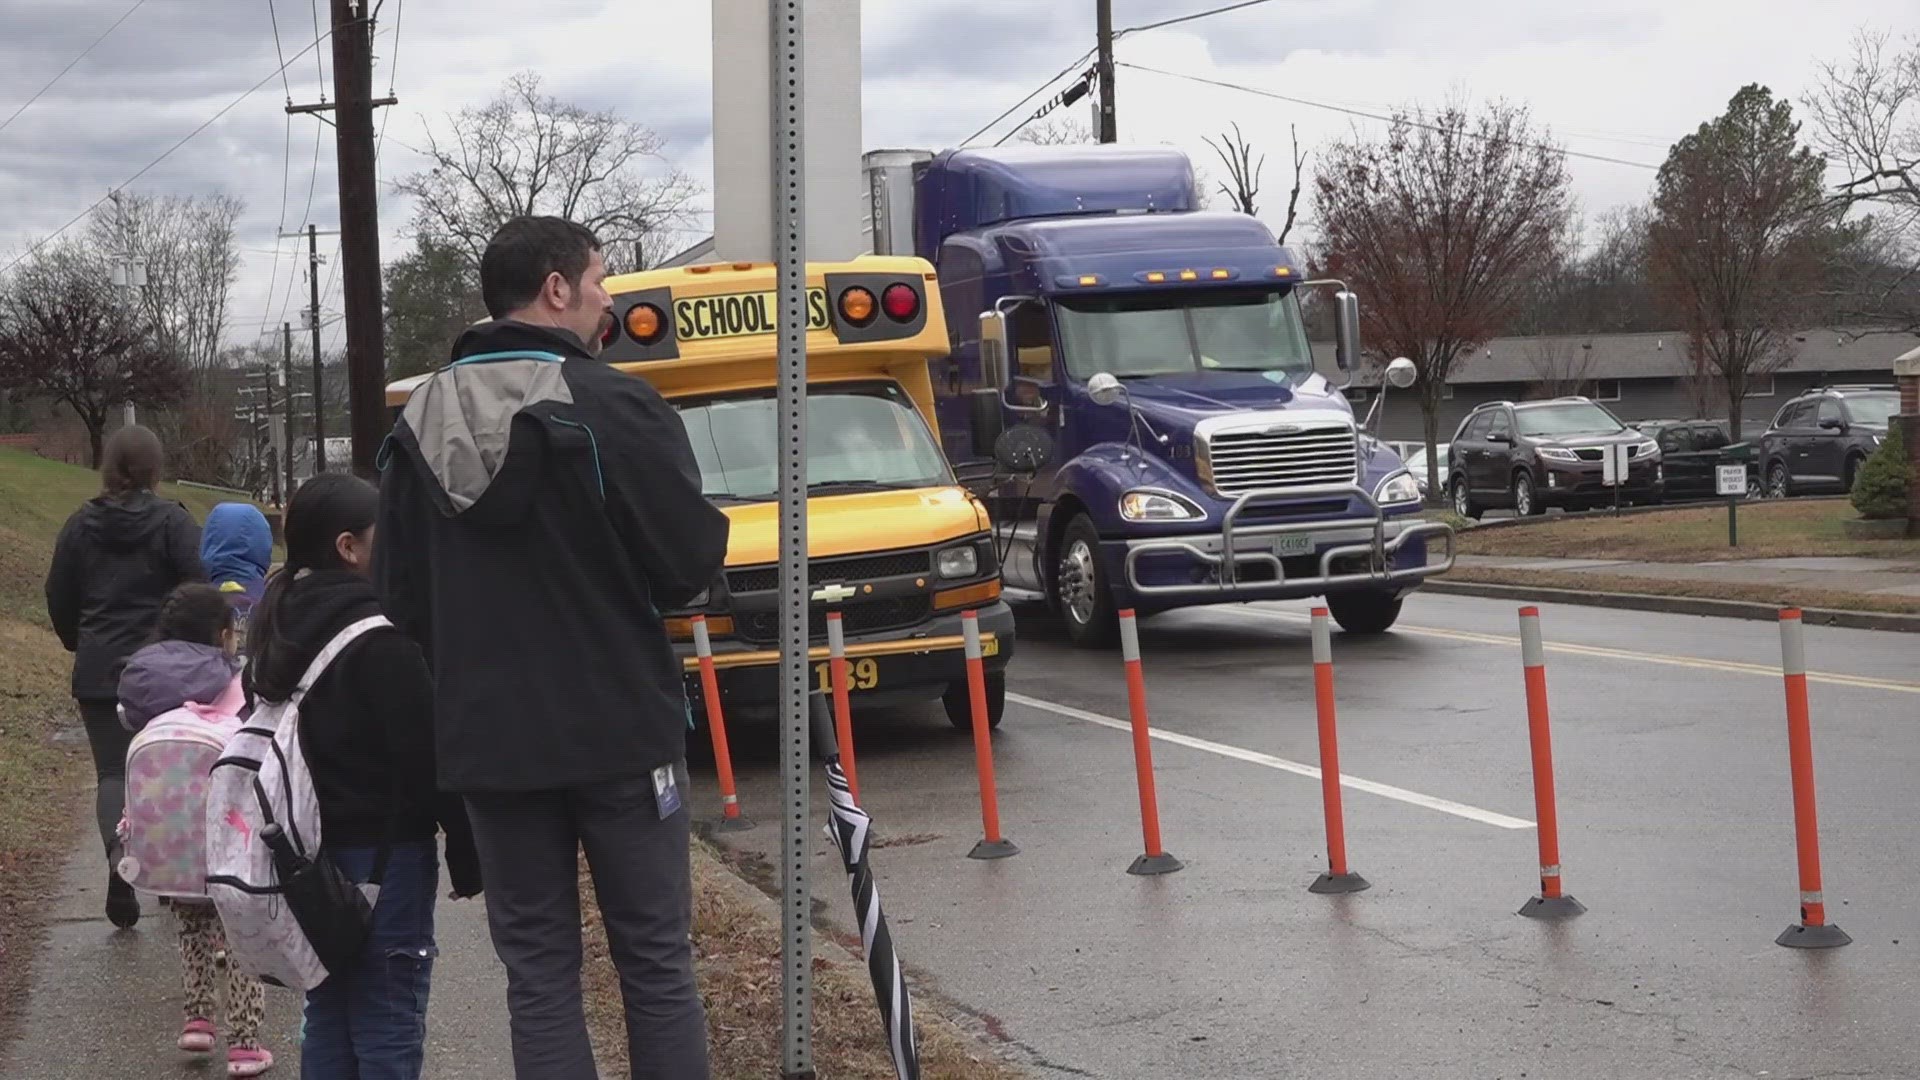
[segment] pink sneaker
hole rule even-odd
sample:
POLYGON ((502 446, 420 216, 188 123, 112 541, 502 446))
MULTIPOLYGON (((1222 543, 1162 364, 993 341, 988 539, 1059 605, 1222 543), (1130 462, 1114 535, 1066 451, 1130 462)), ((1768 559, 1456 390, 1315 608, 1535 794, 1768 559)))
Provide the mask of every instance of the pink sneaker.
POLYGON ((263 1074, 272 1068, 274 1060, 270 1052, 262 1046, 230 1048, 227 1055, 227 1072, 230 1077, 255 1077, 263 1074))
POLYGON ((177 1042, 178 1048, 191 1053, 209 1053, 214 1047, 216 1040, 214 1025, 206 1019, 194 1018, 186 1022, 177 1042))

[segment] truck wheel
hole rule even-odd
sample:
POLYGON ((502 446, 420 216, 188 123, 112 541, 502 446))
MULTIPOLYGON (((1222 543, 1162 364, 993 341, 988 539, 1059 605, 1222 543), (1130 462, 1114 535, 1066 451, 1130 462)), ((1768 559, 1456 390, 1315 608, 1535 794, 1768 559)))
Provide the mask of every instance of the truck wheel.
POLYGON ((1473 500, 1465 475, 1455 475, 1451 481, 1451 498, 1455 513, 1462 517, 1477 520, 1481 518, 1484 510, 1473 500))
POLYGON ((1327 595, 1326 600, 1330 614, 1345 632, 1358 635, 1383 634, 1395 624, 1402 608, 1402 599, 1390 594, 1374 591, 1354 591, 1327 595))
POLYGON ((1082 512, 1072 519, 1063 534, 1052 584, 1055 605, 1061 616, 1072 644, 1082 648, 1108 648, 1117 640, 1118 628, 1116 609, 1109 584, 1104 581, 1098 557, 1099 537, 1089 518, 1082 512))
MULTIPOLYGON (((950 683, 943 695, 942 701, 948 721, 958 730, 971 732, 973 725, 969 687, 967 682, 963 679, 950 683)), ((988 727, 997 730, 1003 716, 1006 697, 1005 673, 987 673, 985 678, 988 727)))

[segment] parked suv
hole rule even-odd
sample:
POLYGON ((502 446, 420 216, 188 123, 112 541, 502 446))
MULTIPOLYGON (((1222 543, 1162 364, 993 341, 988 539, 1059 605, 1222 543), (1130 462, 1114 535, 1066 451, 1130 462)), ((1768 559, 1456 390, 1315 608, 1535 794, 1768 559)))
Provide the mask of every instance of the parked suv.
POLYGON ((1899 411, 1899 393, 1891 386, 1830 386, 1810 390, 1784 405, 1760 441, 1760 459, 1769 497, 1780 498, 1795 494, 1849 492, 1860 466, 1886 436, 1891 417, 1899 411))
POLYGON ((1624 424, 1603 407, 1584 397, 1567 397, 1544 401, 1488 403, 1477 408, 1464 419, 1449 446, 1449 495, 1455 511, 1475 519, 1487 508, 1510 507, 1522 516, 1542 514, 1548 506, 1588 508, 1612 502, 1615 492, 1603 482, 1606 447, 1625 444, 1630 472, 1620 494, 1621 502, 1660 502, 1663 496, 1664 477, 1658 443, 1624 424))

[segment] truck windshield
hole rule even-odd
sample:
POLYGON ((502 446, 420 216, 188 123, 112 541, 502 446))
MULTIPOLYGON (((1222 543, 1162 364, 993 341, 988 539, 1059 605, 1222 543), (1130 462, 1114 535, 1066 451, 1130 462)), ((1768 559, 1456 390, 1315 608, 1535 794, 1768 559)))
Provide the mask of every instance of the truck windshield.
MULTIPOLYGON (((816 494, 929 487, 952 484, 951 472, 921 416, 897 386, 825 388, 815 386, 808 393, 807 471, 810 491, 816 494)), ((675 403, 702 474, 704 495, 717 501, 757 502, 774 500, 778 490, 778 458, 775 396, 771 389, 743 395, 675 403)))
POLYGON ((1057 320, 1070 375, 1081 380, 1103 371, 1121 378, 1184 373, 1202 370, 1284 372, 1298 380, 1313 372, 1313 362, 1298 305, 1288 292, 1269 289, 1235 289, 1204 292, 1101 297, 1089 296, 1059 299, 1057 320))
POLYGON ((1532 437, 1548 437, 1572 434, 1613 433, 1624 430, 1624 426, 1605 409, 1591 403, 1568 403, 1536 406, 1515 410, 1516 422, 1520 434, 1532 437))

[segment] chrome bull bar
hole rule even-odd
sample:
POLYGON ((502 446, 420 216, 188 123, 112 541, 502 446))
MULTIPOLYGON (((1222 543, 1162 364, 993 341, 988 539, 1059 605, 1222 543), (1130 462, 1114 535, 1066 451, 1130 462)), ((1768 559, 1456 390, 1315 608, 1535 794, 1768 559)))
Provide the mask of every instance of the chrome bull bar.
POLYGON ((1258 585, 1301 586, 1323 589, 1348 585, 1387 586, 1410 584, 1452 568, 1455 560, 1455 532, 1449 524, 1435 521, 1412 521, 1400 526, 1394 536, 1388 537, 1386 515, 1372 495, 1357 484, 1333 484, 1281 489, 1261 489, 1241 494, 1222 518, 1218 555, 1183 539, 1146 540, 1129 546, 1124 567, 1128 587, 1138 595, 1186 595, 1229 592, 1237 588, 1240 564, 1272 566, 1274 579, 1258 585), (1238 538, 1349 531, 1370 529, 1370 540, 1331 547, 1320 555, 1319 572, 1315 577, 1287 577, 1280 557, 1267 550, 1237 551, 1238 538), (1371 510, 1371 517, 1308 522, 1292 522, 1236 527, 1237 519, 1249 506, 1328 497, 1355 498, 1371 510), (1179 553, 1218 569, 1217 580, 1210 582, 1151 585, 1141 582, 1136 567, 1141 556, 1179 553), (1406 569, 1393 569, 1391 559, 1412 538, 1432 536, 1446 538, 1444 560, 1406 569), (1365 572, 1333 573, 1334 561, 1357 555, 1367 557, 1365 572))

